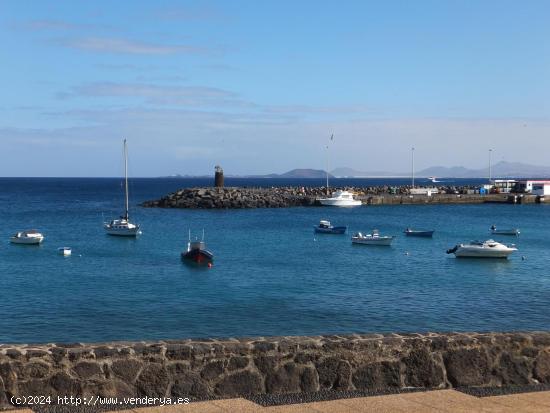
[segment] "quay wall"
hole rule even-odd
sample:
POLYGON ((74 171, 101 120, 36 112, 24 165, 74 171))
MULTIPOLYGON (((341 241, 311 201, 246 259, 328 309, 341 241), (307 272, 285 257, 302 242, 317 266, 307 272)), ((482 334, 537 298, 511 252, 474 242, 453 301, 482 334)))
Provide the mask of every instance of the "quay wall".
POLYGON ((193 400, 265 394, 282 394, 328 390, 381 390, 411 388, 427 389, 472 386, 522 386, 550 382, 550 332, 518 332, 516 333, 372 334, 333 335, 327 336, 189 340, 146 342, 121 342, 98 344, 84 344, 0 345, 0 407, 9 408, 12 397, 41 396, 162 397, 187 397, 193 400))
MULTIPOLYGON (((326 196, 326 188, 298 187, 277 187, 275 188, 195 188, 183 189, 167 195, 157 200, 146 201, 141 206, 148 207, 208 209, 266 208, 273 208, 303 206, 320 206, 318 199, 326 196)), ((454 194, 441 193, 430 196, 424 195, 409 195, 406 188, 399 188, 396 195, 385 192, 388 188, 331 188, 332 192, 339 189, 353 192, 356 198, 361 200, 364 205, 432 204, 461 204, 492 203, 530 203, 539 202, 541 198, 531 195, 517 196, 506 194, 490 194, 486 195, 474 194, 454 194)))

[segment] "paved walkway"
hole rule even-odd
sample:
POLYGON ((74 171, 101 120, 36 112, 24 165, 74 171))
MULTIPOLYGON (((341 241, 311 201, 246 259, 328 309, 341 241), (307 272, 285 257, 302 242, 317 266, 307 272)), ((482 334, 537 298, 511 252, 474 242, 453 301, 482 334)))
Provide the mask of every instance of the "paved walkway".
MULTIPOLYGON (((482 398, 468 395, 454 390, 436 390, 438 391, 416 392, 393 395, 343 399, 328 401, 278 406, 264 407, 242 398, 191 403, 187 405, 139 408, 128 410, 119 410, 112 413, 222 413, 226 412, 237 413, 348 413, 364 412, 387 413, 439 413, 443 412, 462 413, 480 412, 487 413, 550 413, 550 391, 545 391, 487 397, 482 398)), ((30 409, 17 410, 17 413, 33 413, 30 409)))
POLYGON ((321 412, 334 413, 347 413, 364 412, 387 413, 391 412, 422 413, 448 412, 467 413, 473 412, 494 413, 550 413, 550 391, 506 395, 480 398, 472 396, 453 390, 438 390, 440 391, 418 392, 394 395, 359 398, 269 407, 263 407, 244 399, 234 399, 192 403, 188 405, 162 407, 142 408, 131 411, 135 413, 220 413, 224 412, 241 413, 317 413, 321 412))

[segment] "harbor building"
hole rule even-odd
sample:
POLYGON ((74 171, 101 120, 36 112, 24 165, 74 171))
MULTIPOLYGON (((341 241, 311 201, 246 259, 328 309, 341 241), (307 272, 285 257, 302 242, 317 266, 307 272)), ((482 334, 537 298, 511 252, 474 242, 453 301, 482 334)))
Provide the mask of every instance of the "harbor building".
POLYGON ((535 195, 543 196, 546 195, 550 195, 550 180, 522 180, 518 181, 517 188, 517 192, 521 192, 528 193, 535 195))

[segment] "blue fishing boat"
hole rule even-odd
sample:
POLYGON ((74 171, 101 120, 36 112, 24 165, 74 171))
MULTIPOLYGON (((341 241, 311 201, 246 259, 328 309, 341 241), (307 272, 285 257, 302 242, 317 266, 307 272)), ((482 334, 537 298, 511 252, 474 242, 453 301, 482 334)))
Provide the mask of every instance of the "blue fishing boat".
POLYGON ((347 227, 345 226, 332 226, 330 222, 326 220, 321 220, 318 226, 314 226, 314 230, 316 233, 333 234, 345 234, 347 227))
POLYGON ((407 236, 426 237, 432 237, 434 232, 434 230, 414 230, 410 228, 407 228, 404 232, 407 236))

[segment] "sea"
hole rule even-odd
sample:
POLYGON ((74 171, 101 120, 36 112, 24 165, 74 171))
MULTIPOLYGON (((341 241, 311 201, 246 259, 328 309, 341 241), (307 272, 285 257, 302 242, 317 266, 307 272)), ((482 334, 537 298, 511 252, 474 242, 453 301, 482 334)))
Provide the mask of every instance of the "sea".
MULTIPOLYGON (((134 179, 130 181, 131 219, 141 225, 143 234, 136 239, 119 238, 106 235, 101 224, 124 213, 124 198, 122 178, 0 178, 0 343, 93 342, 219 337, 305 335, 380 332, 417 332, 549 330, 550 326, 550 205, 401 205, 348 208, 301 207, 274 209, 206 210, 160 209, 141 208, 139 204, 181 188, 211 185, 213 180, 188 178, 134 179), (520 237, 501 236, 496 239, 517 245, 519 251, 506 260, 457 259, 445 251, 459 242, 490 239, 489 228, 494 224, 498 227, 519 227, 520 237), (189 230, 193 237, 204 235, 208 247, 216 257, 211 269, 185 265, 179 255, 186 247, 189 230), (351 245, 350 233, 374 230, 397 237, 391 248, 351 245), (15 231, 37 229, 45 235, 45 241, 39 246, 10 245, 9 238, 15 231), (315 235, 313 228, 322 218, 350 228, 347 235, 315 235), (406 227, 436 230, 433 239, 409 238, 402 234, 406 227), (72 247, 72 257, 62 257, 56 250, 64 246, 72 247)), ((323 180, 226 178, 227 186, 323 186, 323 180)), ((408 179, 333 179, 334 186, 403 185, 408 179)), ((455 185, 475 184, 480 182, 464 180, 455 185)))

